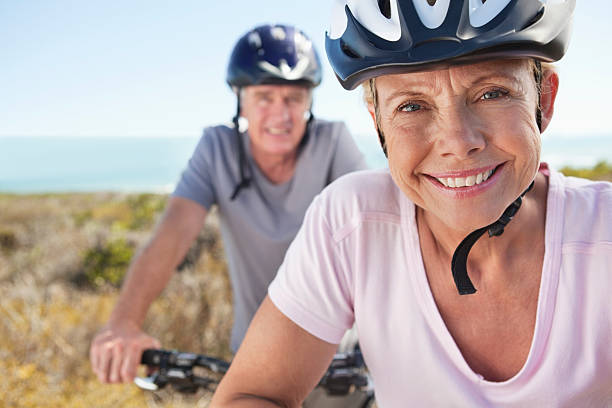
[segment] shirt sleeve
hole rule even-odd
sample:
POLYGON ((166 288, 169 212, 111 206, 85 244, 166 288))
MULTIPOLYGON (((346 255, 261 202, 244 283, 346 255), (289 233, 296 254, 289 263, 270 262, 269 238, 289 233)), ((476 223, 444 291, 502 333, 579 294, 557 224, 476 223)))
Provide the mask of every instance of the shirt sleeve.
POLYGON ((213 172, 211 170, 213 165, 211 162, 213 154, 212 143, 212 134, 210 129, 205 129, 204 133, 197 145, 172 195, 176 197, 181 197, 189 199, 198 203, 208 210, 217 201, 212 176, 213 172))
POLYGON ((344 122, 338 122, 338 134, 336 150, 332 161, 329 182, 333 181, 343 175, 355 171, 369 169, 364 156, 357 146, 353 138, 344 122))
POLYGON ((290 247, 278 272, 268 289, 269 297, 278 309, 296 324, 315 336, 329 343, 339 344, 346 330, 353 325, 354 315, 346 264, 338 255, 338 248, 326 221, 318 197, 307 211, 304 223, 290 247))

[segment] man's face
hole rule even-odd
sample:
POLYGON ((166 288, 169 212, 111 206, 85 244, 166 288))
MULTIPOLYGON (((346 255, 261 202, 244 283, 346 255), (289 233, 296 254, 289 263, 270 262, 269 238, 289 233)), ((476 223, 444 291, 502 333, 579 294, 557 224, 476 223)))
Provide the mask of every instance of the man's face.
POLYGON ((248 120, 248 129, 253 153, 268 156, 286 155, 295 152, 304 134, 307 120, 305 114, 309 111, 311 103, 311 91, 307 87, 291 85, 256 85, 244 88, 241 97, 241 116, 248 120))

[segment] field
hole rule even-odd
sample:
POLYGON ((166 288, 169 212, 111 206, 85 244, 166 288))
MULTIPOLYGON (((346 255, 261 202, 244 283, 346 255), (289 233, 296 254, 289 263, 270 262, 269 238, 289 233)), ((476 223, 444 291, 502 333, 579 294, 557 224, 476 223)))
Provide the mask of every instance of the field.
MULTIPOLYGON (((93 335, 107 319, 116 299, 122 276, 131 257, 150 235, 166 201, 167 196, 148 194, 97 193, 93 194, 0 195, 0 369, 3 379, 0 383, 0 407, 206 407, 210 396, 204 393, 187 396, 165 391, 154 393, 142 391, 133 385, 102 385, 93 375, 89 366, 88 349, 93 335)), ((215 212, 212 211, 203 230, 169 285, 149 311, 144 330, 160 339, 164 347, 205 353, 226 358, 231 356, 228 346, 232 317, 231 294, 215 212)), ((563 169, 567 173, 612 181, 612 169, 605 161, 592 169, 563 169)))
MULTIPOLYGON (((166 196, 100 193, 96 194, 0 195, 0 344, 0 369, 3 379, 0 383, 0 407, 157 407, 206 406, 209 396, 203 393, 186 397, 168 392, 151 393, 142 391, 133 385, 102 385, 92 374, 88 359, 89 344, 94 334, 107 319, 116 299, 120 279, 133 252, 147 240, 166 200, 166 196)), ((231 323, 231 295, 215 215, 212 211, 208 222, 177 273, 160 298, 153 304, 146 321, 146 331, 160 339, 164 347, 206 353, 226 358, 231 356, 228 346, 231 323)))

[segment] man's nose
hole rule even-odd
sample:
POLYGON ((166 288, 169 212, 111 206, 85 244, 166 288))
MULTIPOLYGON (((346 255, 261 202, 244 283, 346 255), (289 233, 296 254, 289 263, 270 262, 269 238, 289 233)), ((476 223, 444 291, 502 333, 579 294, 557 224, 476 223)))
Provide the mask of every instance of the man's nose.
POLYGON ((273 103, 269 112, 276 117, 284 121, 287 121, 291 119, 291 110, 290 106, 288 102, 283 100, 278 100, 273 103))

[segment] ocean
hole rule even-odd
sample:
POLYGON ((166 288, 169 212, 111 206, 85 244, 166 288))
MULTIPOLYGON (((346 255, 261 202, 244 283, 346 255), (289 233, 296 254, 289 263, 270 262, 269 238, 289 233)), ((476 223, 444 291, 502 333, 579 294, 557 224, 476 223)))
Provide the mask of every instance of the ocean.
MULTIPOLYGON (((19 136, 15 137, 0 137, 0 192, 17 193, 74 192, 97 191, 154 192, 171 192, 198 141, 198 137, 43 137, 19 136)), ((612 134, 578 137, 544 136, 542 159, 552 167, 558 169, 565 165, 580 167, 591 167, 600 160, 612 161, 612 134)), ((363 151, 370 166, 374 168, 386 167, 386 161, 374 135, 355 137, 358 147, 363 151)))

